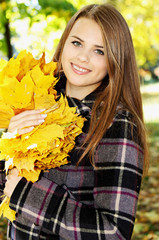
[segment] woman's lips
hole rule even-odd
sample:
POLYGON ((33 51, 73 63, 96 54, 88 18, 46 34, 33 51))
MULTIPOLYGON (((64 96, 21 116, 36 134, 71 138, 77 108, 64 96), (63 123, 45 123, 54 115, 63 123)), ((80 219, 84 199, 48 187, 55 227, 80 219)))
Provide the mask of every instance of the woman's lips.
POLYGON ((75 64, 71 63, 71 66, 74 72, 81 75, 90 73, 92 71, 88 69, 87 69, 75 64))

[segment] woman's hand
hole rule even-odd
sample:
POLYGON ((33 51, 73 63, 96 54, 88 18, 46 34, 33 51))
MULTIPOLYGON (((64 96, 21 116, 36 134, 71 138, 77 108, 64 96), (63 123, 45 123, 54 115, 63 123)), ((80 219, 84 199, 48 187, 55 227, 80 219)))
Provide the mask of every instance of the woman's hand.
POLYGON ((10 170, 8 175, 7 176, 7 181, 5 185, 4 192, 4 194, 10 198, 16 186, 21 179, 23 177, 19 176, 17 175, 19 175, 19 171, 15 168, 14 168, 10 170))
POLYGON ((34 126, 38 125, 44 122, 44 120, 47 116, 47 114, 42 114, 40 113, 44 111, 44 109, 39 109, 41 110, 31 110, 25 111, 19 114, 18 114, 11 118, 10 123, 8 128, 8 132, 12 132, 11 133, 17 130, 17 133, 20 135, 27 133, 33 130, 34 126))

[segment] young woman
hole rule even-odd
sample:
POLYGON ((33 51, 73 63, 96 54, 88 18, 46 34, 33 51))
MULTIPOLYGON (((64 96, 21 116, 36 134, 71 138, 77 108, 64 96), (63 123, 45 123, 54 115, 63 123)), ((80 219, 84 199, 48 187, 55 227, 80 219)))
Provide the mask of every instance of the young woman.
MULTIPOLYGON (((131 239, 138 197, 143 171, 147 165, 147 153, 146 136, 144 126, 139 81, 132 39, 127 24, 119 12, 111 6, 104 4, 100 5, 88 5, 77 12, 70 20, 59 43, 54 58, 58 63, 57 75, 61 77, 56 89, 66 95, 70 106, 77 106, 77 112, 87 118, 82 133, 76 140, 76 146, 69 156, 70 164, 44 172, 36 183, 27 182, 24 178, 19 177, 17 169, 13 169, 7 178, 4 193, 11 198, 10 207, 17 212, 16 221, 9 224, 8 233, 8 239, 21 240, 51 239, 84 240, 88 239, 95 240, 118 240, 131 239)), ((46 116, 41 115, 38 109, 21 113, 11 119, 8 131, 18 129, 19 135, 30 131, 32 126, 39 124, 46 116)))

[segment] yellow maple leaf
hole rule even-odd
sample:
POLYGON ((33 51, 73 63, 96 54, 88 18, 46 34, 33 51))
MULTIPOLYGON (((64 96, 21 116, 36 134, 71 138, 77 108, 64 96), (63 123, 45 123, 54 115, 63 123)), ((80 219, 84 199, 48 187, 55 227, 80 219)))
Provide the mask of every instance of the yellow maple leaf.
POLYGON ((18 80, 14 77, 11 78, 7 77, 6 80, 6 84, 1 85, 0 90, 1 98, 2 98, 4 103, 9 106, 13 109, 21 108, 25 108, 29 106, 31 103, 33 95, 33 89, 34 85, 31 78, 28 73, 27 77, 26 75, 21 82, 17 81, 18 80))
POLYGON ((53 123, 54 124, 47 125, 43 128, 40 129, 40 128, 29 137, 29 139, 25 140, 23 143, 23 149, 27 149, 30 145, 37 144, 37 147, 38 151, 42 153, 44 149, 47 149, 48 145, 48 143, 52 141, 52 139, 60 138, 63 139, 64 137, 63 133, 63 129, 62 127, 58 125, 53 123))
POLYGON ((1 97, 0 100, 0 124, 1 128, 7 128, 9 124, 10 120, 14 115, 14 112, 10 106, 6 105, 4 101, 1 100, 1 97))
POLYGON ((48 89, 51 85, 53 83, 54 77, 53 75, 49 76, 51 75, 44 75, 44 73, 43 73, 38 65, 36 65, 33 69, 32 71, 31 69, 31 76, 33 80, 35 85, 37 88, 41 88, 48 89))
POLYGON ((0 205, 0 217, 2 217, 2 216, 7 218, 11 221, 13 222, 15 219, 16 212, 9 207, 10 198, 9 198, 6 196, 0 205))
POLYGON ((0 84, 2 84, 4 79, 4 72, 2 71, 7 64, 8 62, 6 60, 2 59, 0 59, 0 84))
POLYGON ((14 57, 13 57, 9 60, 8 65, 7 63, 2 71, 4 74, 5 72, 5 75, 11 78, 12 77, 16 77, 18 75, 20 66, 20 61, 19 63, 18 59, 14 59, 14 57))
POLYGON ((35 109, 45 109, 50 108, 56 103, 55 96, 56 92, 55 90, 54 94, 49 94, 48 92, 49 91, 43 88, 36 88, 34 91, 34 99, 35 109))
POLYGON ((27 171, 26 169, 21 169, 21 173, 20 171, 19 176, 25 177, 27 180, 28 181, 35 182, 39 179, 39 175, 41 171, 40 169, 36 169, 36 167, 33 171, 31 170, 27 171))
POLYGON ((13 160, 14 162, 14 166, 21 172, 22 169, 25 169, 29 171, 30 169, 30 171, 34 171, 34 163, 36 160, 36 158, 31 158, 31 156, 26 156, 25 158, 22 154, 22 157, 19 157, 19 155, 17 159, 17 155, 13 160))
POLYGON ((57 65, 57 63, 52 61, 51 62, 44 65, 42 70, 46 76, 48 74, 51 72, 56 69, 57 65))
POLYGON ((19 72, 17 76, 17 78, 20 82, 21 80, 26 74, 28 72, 34 68, 34 66, 36 66, 39 62, 39 60, 33 58, 32 54, 28 52, 25 50, 22 51, 18 54, 17 59, 20 63, 20 67, 19 72))

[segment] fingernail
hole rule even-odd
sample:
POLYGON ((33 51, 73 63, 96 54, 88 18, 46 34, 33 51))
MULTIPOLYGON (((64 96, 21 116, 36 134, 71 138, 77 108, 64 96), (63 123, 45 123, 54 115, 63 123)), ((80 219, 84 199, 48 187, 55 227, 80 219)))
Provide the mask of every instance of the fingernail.
POLYGON ((46 110, 47 109, 39 109, 39 112, 42 112, 46 110))
POLYGON ((41 119, 37 121, 40 123, 42 123, 46 120, 41 119))
POLYGON ((47 114, 41 114, 41 117, 46 118, 47 116, 47 114))

